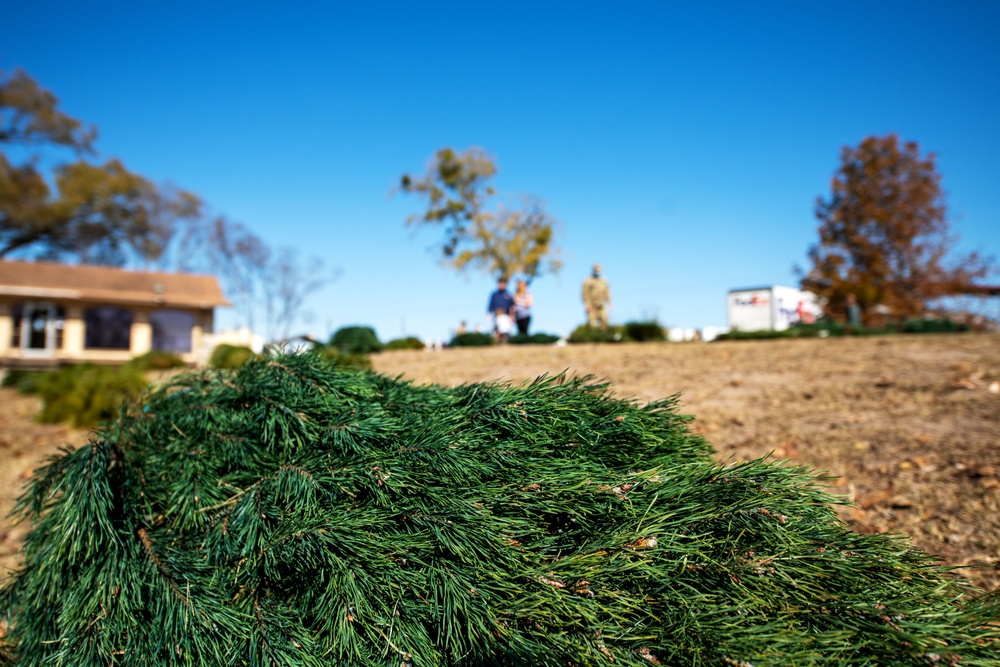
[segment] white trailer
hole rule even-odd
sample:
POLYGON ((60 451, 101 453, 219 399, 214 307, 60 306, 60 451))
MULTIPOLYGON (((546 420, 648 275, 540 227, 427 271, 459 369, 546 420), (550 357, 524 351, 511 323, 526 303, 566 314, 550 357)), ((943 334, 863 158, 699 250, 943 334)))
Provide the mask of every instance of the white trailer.
POLYGON ((729 328, 734 331, 783 330, 795 324, 812 322, 819 317, 822 311, 815 294, 792 287, 774 285, 763 287, 734 289, 729 291, 727 299, 727 311, 729 328))

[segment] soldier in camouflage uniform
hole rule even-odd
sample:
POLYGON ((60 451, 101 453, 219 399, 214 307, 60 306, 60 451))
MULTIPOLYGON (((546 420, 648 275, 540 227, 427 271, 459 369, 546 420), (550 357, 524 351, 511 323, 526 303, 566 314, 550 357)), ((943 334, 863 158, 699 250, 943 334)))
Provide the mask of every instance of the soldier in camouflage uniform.
POLYGON ((608 319, 607 310, 610 306, 611 300, 608 284, 601 275, 601 264, 594 264, 592 275, 583 282, 582 297, 585 307, 589 326, 607 329, 608 325, 608 319))

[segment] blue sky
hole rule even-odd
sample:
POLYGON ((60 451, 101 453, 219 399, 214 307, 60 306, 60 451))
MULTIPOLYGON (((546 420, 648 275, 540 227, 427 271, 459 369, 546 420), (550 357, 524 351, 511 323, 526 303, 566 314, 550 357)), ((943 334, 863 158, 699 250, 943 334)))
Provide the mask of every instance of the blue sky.
POLYGON ((444 339, 459 321, 482 322, 492 279, 483 275, 461 276, 439 266, 431 249, 440 238, 434 229, 415 232, 403 223, 421 202, 391 193, 403 172, 421 172, 436 150, 481 146, 498 158, 500 192, 537 195, 560 222, 564 271, 536 280, 533 330, 565 334, 583 320, 579 286, 593 262, 602 262, 613 293, 613 321, 655 317, 668 326, 725 326, 725 292, 734 287, 798 283, 793 269, 817 238, 813 202, 827 193, 843 146, 892 132, 937 155, 958 250, 1000 255, 1000 4, 989 2, 910 2, 667 2, 401 3, 21 2, 6 8, 0 30, 0 69, 21 67, 58 96, 65 112, 98 126, 100 157, 120 157, 131 170, 199 193, 214 211, 244 223, 274 246, 293 246, 340 269, 340 277, 308 302, 314 318, 297 328, 324 336, 345 324, 373 324, 384 341, 404 334, 444 339))

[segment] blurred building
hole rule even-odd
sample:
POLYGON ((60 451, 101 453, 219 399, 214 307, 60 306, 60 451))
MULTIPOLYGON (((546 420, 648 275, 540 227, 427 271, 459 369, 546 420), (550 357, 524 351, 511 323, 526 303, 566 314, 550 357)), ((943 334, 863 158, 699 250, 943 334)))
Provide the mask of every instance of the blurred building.
POLYGON ((108 267, 29 262, 3 261, 0 265, 0 365, 7 367, 49 367, 69 363, 123 363, 131 358, 153 350, 175 352, 192 365, 204 357, 204 348, 213 329, 215 307, 228 305, 214 276, 126 270, 108 267))

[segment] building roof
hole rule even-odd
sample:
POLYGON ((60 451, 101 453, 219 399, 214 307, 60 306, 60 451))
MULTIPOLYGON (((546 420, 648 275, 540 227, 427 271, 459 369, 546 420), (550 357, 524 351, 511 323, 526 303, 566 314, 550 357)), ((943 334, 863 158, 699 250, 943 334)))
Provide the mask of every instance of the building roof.
POLYGON ((209 308, 230 305, 223 296, 217 280, 214 276, 177 273, 137 271, 101 266, 57 264, 40 262, 0 261, 0 296, 16 296, 39 299, 98 302, 108 304, 209 308))

